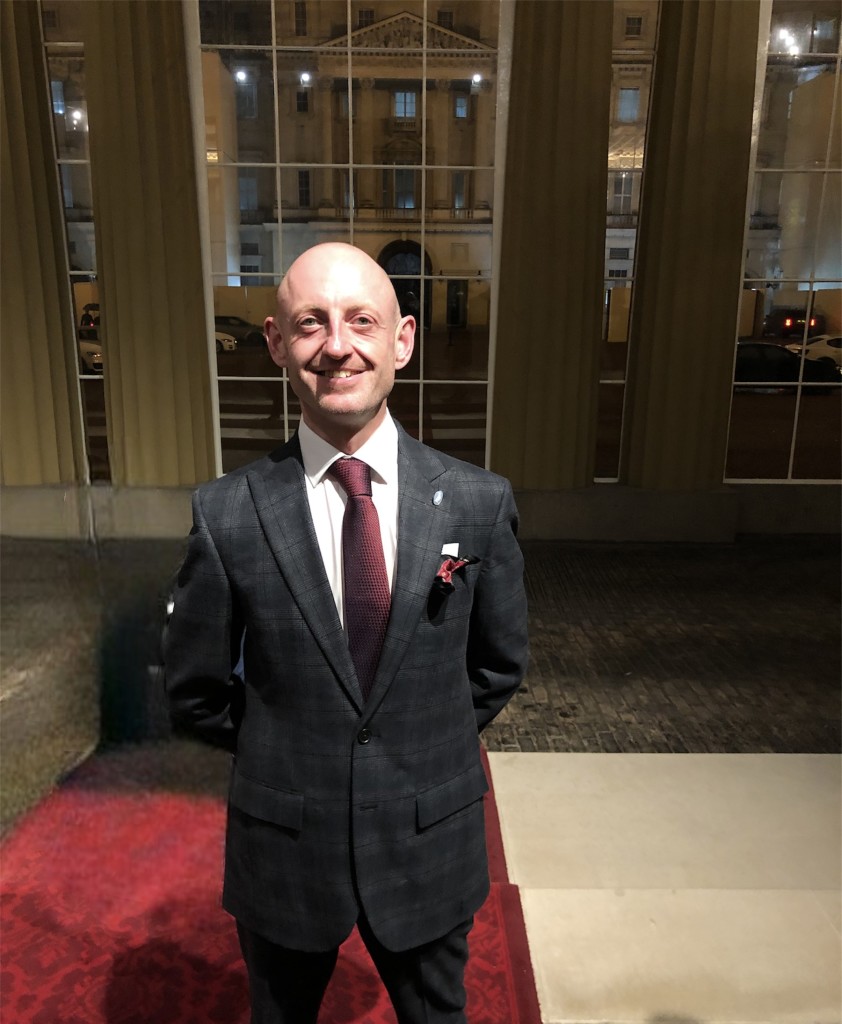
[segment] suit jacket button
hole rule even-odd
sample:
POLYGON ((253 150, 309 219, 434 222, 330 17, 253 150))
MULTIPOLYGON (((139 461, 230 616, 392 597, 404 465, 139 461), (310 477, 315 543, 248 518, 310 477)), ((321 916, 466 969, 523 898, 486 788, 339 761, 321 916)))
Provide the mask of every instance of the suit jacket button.
POLYGON ((361 744, 366 744, 370 742, 371 738, 371 732, 367 728, 363 728, 358 734, 357 740, 361 744))

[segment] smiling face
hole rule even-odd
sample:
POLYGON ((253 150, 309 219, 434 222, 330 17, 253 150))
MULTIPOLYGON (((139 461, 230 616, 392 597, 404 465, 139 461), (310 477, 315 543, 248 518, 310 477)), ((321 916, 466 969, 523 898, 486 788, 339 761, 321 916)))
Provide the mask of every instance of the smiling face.
POLYGON ((277 316, 266 319, 265 328, 270 353, 276 364, 287 369, 291 386, 301 403, 304 420, 319 435, 342 451, 357 450, 385 418, 386 400, 394 384, 395 371, 408 364, 414 345, 415 320, 412 316, 401 317, 394 290, 385 272, 361 250, 341 243, 325 243, 307 251, 293 263, 278 291, 277 316))

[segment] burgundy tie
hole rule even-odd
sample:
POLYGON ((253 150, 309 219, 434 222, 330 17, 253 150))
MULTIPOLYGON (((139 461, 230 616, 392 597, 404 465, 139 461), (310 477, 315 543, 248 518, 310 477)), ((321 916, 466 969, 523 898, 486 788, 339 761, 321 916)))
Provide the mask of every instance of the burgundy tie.
POLYGON ((370 470, 367 464, 355 458, 341 458, 332 464, 328 472, 344 489, 348 497, 343 520, 342 537, 344 582, 344 607, 349 648, 364 698, 368 698, 374 679, 386 631, 390 605, 390 596, 378 516, 372 498, 370 470))

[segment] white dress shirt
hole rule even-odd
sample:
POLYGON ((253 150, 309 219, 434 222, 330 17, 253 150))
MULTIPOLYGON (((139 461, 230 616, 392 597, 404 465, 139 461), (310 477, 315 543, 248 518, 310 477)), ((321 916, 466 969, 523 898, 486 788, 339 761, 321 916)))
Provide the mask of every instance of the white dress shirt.
MULTIPOLYGON (((302 419, 298 431, 306 482, 306 491, 318 543, 341 622, 345 625, 343 591, 342 527, 347 496, 343 487, 325 474, 332 463, 345 455, 314 432, 302 419)), ((371 468, 372 499, 378 515, 389 587, 393 586, 397 546, 398 504, 398 437, 396 427, 388 412, 384 421, 353 457, 367 464, 371 468)))

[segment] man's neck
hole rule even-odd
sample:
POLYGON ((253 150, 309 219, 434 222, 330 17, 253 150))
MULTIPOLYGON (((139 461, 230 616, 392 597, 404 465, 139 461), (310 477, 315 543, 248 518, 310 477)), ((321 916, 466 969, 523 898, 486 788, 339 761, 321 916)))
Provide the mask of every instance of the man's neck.
POLYGON ((302 410, 302 416, 304 421, 311 430, 329 444, 346 455, 352 455, 360 449, 373 435, 386 419, 387 407, 385 401, 380 408, 372 417, 361 426, 357 423, 344 423, 338 418, 325 422, 313 422, 306 410, 302 410))

